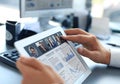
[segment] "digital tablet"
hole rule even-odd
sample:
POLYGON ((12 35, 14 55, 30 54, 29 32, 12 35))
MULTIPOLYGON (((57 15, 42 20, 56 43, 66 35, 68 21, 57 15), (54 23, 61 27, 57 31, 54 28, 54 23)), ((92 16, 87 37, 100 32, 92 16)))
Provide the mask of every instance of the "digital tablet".
POLYGON ((73 42, 67 41, 61 38, 62 35, 65 36, 64 30, 62 28, 58 27, 54 28, 52 28, 48 30, 29 37, 15 42, 15 46, 19 53, 25 56, 32 57, 34 57, 40 61, 50 66, 65 80, 65 84, 79 84, 83 82, 88 76, 91 72, 91 71, 86 64, 82 58, 80 54, 78 54, 75 48, 72 43, 73 42))

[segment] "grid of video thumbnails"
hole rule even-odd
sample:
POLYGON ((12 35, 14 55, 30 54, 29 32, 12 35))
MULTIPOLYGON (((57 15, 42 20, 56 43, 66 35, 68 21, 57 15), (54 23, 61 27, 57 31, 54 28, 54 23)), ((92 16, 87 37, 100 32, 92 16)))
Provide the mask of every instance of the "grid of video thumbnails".
POLYGON ((24 48, 29 54, 31 57, 36 57, 36 58, 51 50, 56 47, 60 45, 65 42, 67 41, 61 38, 62 34, 61 32, 58 32, 45 38, 40 40, 25 47, 24 48))

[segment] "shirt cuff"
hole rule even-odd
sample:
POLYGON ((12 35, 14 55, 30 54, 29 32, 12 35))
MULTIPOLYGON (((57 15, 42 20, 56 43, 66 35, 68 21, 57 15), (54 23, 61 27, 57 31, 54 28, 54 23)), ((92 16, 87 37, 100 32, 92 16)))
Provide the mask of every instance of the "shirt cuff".
POLYGON ((111 52, 110 65, 109 66, 117 67, 120 68, 120 49, 111 49, 110 48, 111 52))

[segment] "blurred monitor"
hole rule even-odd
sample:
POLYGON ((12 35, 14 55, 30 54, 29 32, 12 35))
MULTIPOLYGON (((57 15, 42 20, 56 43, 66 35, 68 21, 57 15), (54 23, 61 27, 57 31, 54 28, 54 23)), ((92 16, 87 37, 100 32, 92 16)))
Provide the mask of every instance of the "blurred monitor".
POLYGON ((62 14, 60 13, 65 14, 67 11, 69 13, 71 11, 73 4, 73 0, 20 0, 20 16, 23 17, 45 17, 48 16, 46 17, 51 16, 58 14, 62 14))
POLYGON ((48 24, 48 22, 51 18, 51 17, 62 14, 68 14, 72 12, 73 0, 20 0, 20 16, 21 18, 28 17, 39 17, 40 23, 40 24, 42 27, 46 27, 46 24, 48 24))

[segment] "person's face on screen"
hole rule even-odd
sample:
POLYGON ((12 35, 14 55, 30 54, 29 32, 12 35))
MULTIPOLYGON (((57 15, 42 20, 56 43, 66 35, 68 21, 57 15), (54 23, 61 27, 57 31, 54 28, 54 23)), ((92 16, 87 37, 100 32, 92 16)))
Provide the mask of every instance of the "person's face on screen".
POLYGON ((30 47, 31 54, 32 53, 36 53, 34 48, 30 47))

